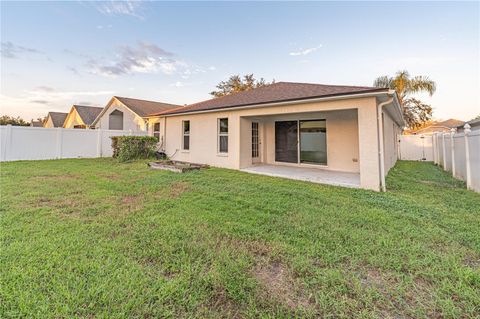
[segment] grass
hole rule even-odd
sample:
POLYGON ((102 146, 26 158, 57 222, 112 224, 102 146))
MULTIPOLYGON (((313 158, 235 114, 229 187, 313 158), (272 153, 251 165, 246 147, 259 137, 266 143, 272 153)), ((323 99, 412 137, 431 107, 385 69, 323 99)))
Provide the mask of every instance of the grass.
POLYGON ((148 170, 144 162, 120 164, 110 159, 83 159, 2 163, 1 167, 0 236, 0 318, 7 318, 107 318, 250 317, 277 318, 281 317, 436 318, 478 318, 480 301, 480 195, 466 190, 463 183, 453 179, 432 164, 400 161, 387 177, 389 192, 383 193, 334 187, 249 174, 236 171, 213 168, 185 174, 148 170))

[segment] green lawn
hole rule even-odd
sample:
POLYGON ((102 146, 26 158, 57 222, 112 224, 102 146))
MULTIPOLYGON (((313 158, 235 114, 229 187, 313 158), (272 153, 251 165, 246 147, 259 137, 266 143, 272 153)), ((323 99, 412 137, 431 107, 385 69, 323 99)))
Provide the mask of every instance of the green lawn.
POLYGON ((400 161, 388 176, 389 192, 383 193, 334 187, 262 176, 216 168, 183 174, 148 170, 144 162, 120 164, 110 158, 5 163, 1 164, 0 239, 0 318, 71 318, 236 317, 277 317, 442 318, 478 318, 480 311, 480 194, 465 190, 463 183, 453 179, 432 164, 400 161))

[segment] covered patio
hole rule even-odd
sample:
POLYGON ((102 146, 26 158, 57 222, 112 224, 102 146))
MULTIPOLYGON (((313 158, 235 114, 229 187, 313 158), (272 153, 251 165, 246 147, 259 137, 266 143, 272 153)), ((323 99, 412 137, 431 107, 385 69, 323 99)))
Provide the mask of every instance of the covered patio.
POLYGON ((323 184, 354 188, 360 188, 360 173, 346 172, 342 172, 316 168, 300 167, 285 165, 258 164, 245 168, 241 169, 241 171, 256 174, 285 178, 323 184))

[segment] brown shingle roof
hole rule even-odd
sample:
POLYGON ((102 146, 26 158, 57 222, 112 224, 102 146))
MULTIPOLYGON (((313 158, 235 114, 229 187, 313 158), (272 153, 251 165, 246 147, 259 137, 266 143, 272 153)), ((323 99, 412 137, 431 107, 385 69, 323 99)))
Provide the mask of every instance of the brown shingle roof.
POLYGON ((73 105, 73 106, 77 111, 77 112, 83 121, 86 125, 92 125, 93 122, 103 109, 102 107, 83 106, 81 105, 73 105))
POLYGON ((212 99, 178 108, 151 115, 159 115, 176 114, 236 107, 269 103, 274 102, 279 102, 299 100, 322 97, 330 97, 353 94, 388 91, 388 88, 383 88, 356 86, 346 86, 300 83, 286 82, 278 82, 271 85, 212 99))
POLYGON ((181 106, 172 104, 157 102, 144 100, 129 98, 116 96, 114 97, 120 101, 134 112, 140 116, 145 117, 152 114, 166 111, 172 109, 178 108, 181 106))
POLYGON ((49 116, 51 117, 52 121, 54 127, 62 127, 66 118, 68 115, 68 113, 56 112, 49 112, 48 115, 49 116))

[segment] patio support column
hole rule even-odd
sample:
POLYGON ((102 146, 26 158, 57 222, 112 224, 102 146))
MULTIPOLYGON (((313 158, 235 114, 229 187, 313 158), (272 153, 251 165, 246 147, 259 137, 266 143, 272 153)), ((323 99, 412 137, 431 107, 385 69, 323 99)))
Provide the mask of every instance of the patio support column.
POLYGON ((239 154, 238 153, 239 161, 239 169, 251 166, 252 162, 251 151, 251 120, 247 119, 243 117, 239 117, 239 132, 238 136, 239 154))
POLYGON ((379 156, 378 131, 377 110, 376 99, 372 98, 370 103, 358 108, 359 152, 360 184, 361 188, 380 191, 380 167, 379 156))

